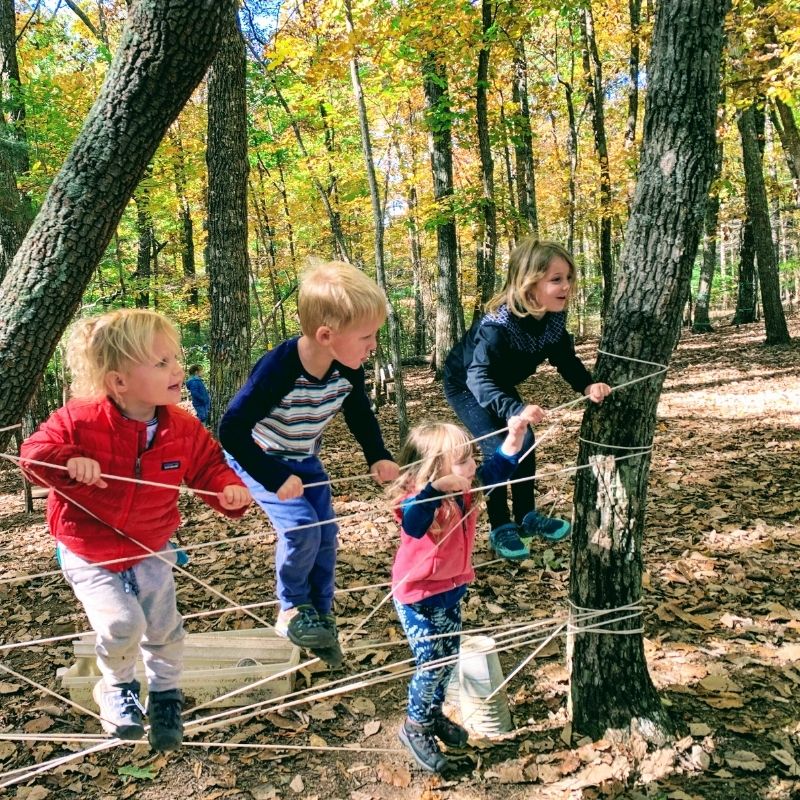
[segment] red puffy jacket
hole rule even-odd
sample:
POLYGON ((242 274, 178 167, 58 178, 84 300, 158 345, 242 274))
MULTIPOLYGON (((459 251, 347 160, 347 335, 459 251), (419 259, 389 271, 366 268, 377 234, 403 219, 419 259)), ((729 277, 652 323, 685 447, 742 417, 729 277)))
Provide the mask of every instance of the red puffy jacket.
MULTIPOLYGON (((126 418, 108 397, 101 400, 72 400, 56 412, 21 446, 21 457, 64 466, 71 457, 85 457, 97 460, 104 474, 115 475, 220 492, 227 485, 243 483, 226 464, 220 447, 196 418, 176 406, 157 407, 158 427, 151 446, 146 449, 146 423, 126 418)), ((26 474, 35 483, 56 488, 68 498, 51 491, 48 499, 47 518, 51 533, 68 549, 88 561, 96 562, 122 558, 127 559, 107 566, 111 571, 123 571, 139 561, 143 549, 113 531, 112 526, 155 551, 162 549, 180 524, 176 490, 108 479, 106 489, 75 482, 65 471, 22 463, 26 474), (102 522, 79 508, 75 503, 83 505, 99 518, 102 522)), ((246 509, 224 510, 214 496, 198 495, 211 506, 229 517, 240 517, 246 509)))
MULTIPOLYGON (((469 513, 472 503, 472 493, 467 491, 464 496, 464 511, 451 499, 445 499, 436 511, 433 523, 427 533, 420 538, 411 537, 401 529, 401 541, 392 567, 392 582, 395 598, 400 602, 406 604, 414 603, 472 582, 475 577, 472 560, 476 530, 476 513, 469 513)), ((396 519, 402 523, 402 511, 398 508, 395 512, 396 519)))

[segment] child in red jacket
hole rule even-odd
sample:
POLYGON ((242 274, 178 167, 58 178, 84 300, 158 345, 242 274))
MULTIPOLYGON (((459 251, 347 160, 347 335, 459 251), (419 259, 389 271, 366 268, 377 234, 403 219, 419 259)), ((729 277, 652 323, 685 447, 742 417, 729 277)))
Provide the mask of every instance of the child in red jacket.
POLYGON ((195 417, 179 408, 183 375, 178 332, 169 320, 148 310, 120 310, 76 323, 68 345, 67 358, 72 375, 73 399, 57 411, 22 445, 21 458, 28 479, 51 488, 47 510, 48 524, 58 543, 58 556, 65 576, 85 610, 96 636, 97 662, 103 677, 94 690, 104 730, 122 739, 139 739, 145 734, 134 669, 141 648, 149 691, 149 741, 155 750, 175 749, 181 744, 183 695, 179 688, 184 634, 172 573, 177 551, 168 542, 180 523, 177 489, 181 484, 218 493, 202 499, 231 518, 241 515, 251 500, 248 492, 225 462, 221 449, 195 417), (173 485, 175 489, 109 479, 113 475, 173 485), (67 471, 26 463, 25 459, 65 466, 67 471))
POLYGON ((402 500, 396 513, 401 525, 401 540, 392 571, 393 598, 397 613, 410 644, 417 668, 408 689, 408 716, 400 730, 399 737, 423 769, 439 773, 448 767, 448 761, 439 748, 437 738, 449 747, 462 747, 467 741, 467 732, 443 715, 442 706, 446 689, 460 645, 461 615, 460 604, 474 575, 472 560, 476 523, 472 486, 476 475, 486 485, 506 481, 515 470, 527 427, 525 419, 513 416, 508 421, 508 433, 503 443, 477 471, 469 436, 460 426, 442 423, 426 423, 411 430, 397 462, 410 467, 394 486, 394 496, 402 500), (428 664, 440 659, 451 662, 432 668, 428 664), (457 497, 445 497, 452 493, 464 493, 457 497))

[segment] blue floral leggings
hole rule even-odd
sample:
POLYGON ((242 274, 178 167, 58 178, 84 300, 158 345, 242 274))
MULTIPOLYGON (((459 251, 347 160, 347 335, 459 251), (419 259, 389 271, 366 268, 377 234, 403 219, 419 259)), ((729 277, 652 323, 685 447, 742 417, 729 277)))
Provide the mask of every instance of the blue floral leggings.
POLYGON ((425 665, 442 658, 457 656, 460 648, 461 614, 461 600, 451 607, 438 607, 420 604, 403 604, 395 599, 394 604, 399 618, 410 645, 417 669, 409 685, 408 694, 408 717, 413 721, 424 725, 432 722, 436 712, 441 709, 447 688, 455 663, 425 670, 425 665), (436 638, 429 637, 449 633, 456 635, 436 638))

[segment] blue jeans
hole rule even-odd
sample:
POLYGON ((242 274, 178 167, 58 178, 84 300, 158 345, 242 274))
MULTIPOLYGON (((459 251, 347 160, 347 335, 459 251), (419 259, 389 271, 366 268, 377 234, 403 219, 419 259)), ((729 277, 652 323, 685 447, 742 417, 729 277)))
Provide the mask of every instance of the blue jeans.
POLYGON ((400 621, 408 639, 417 668, 408 688, 408 718, 422 725, 431 723, 436 712, 441 710, 447 686, 456 662, 432 669, 423 669, 426 664, 441 658, 456 656, 460 649, 461 613, 461 600, 451 607, 427 606, 419 603, 405 604, 395 600, 394 604, 400 621), (419 639, 449 632, 455 635, 432 639, 419 639))
MULTIPOLYGON (((276 571, 277 593, 282 611, 303 604, 312 604, 319 613, 329 614, 333 606, 338 525, 334 523, 312 524, 333 519, 334 515, 330 485, 325 485, 306 489, 300 498, 282 501, 256 481, 229 455, 228 461, 250 491, 253 498, 267 515, 277 531, 276 571), (306 525, 311 525, 297 530, 292 529, 306 525)), ((305 483, 330 480, 319 459, 313 456, 302 460, 285 460, 284 464, 305 483)))
MULTIPOLYGON (((446 394, 446 399, 462 423, 475 438, 503 429, 507 426, 507 421, 480 405, 469 389, 456 392, 446 394)), ((494 529, 512 520, 508 507, 506 486, 499 486, 487 493, 486 500, 490 527, 494 529)), ((524 516, 535 508, 533 479, 511 485, 513 519, 517 524, 521 523, 524 516)), ((535 449, 521 461, 512 475, 511 479, 532 478, 536 472, 535 449)), ((478 444, 486 461, 506 439, 502 433, 482 439, 478 444)), ((522 447, 521 455, 525 454, 534 444, 534 435, 529 427, 522 447)), ((522 402, 517 392, 513 392, 512 396, 522 402)))

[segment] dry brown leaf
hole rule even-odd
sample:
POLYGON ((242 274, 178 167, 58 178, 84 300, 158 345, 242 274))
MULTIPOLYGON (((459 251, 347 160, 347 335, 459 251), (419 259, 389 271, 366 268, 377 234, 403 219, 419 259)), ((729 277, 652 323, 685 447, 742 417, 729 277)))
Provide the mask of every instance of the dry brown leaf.
POLYGON ((298 773, 292 780, 289 785, 289 788, 296 793, 300 793, 304 791, 305 787, 302 777, 298 773))
POLYGON ((728 765, 735 769, 740 769, 753 772, 762 771, 766 766, 765 762, 761 761, 755 754, 749 751, 739 750, 725 756, 725 760, 728 765))
POLYGON ((364 724, 364 733, 365 737, 368 737, 377 734, 381 728, 381 724, 380 720, 373 720, 364 724))
POLYGON ((309 737, 309 745, 316 747, 327 747, 327 741, 322 737, 316 734, 311 733, 309 737))
POLYGON ((336 719, 337 715, 333 706, 335 704, 328 702, 323 703, 315 703, 308 711, 309 716, 316 720, 321 720, 319 721, 336 719))
POLYGON ((23 730, 27 733, 40 733, 45 731, 52 727, 55 721, 50 717, 45 715, 32 719, 23 725, 23 730))
POLYGON ((380 781, 387 784, 401 788, 407 788, 411 782, 411 775, 408 769, 403 765, 392 765, 381 763, 377 769, 377 776, 380 781))
POLYGON ((504 784, 515 783, 525 783, 537 781, 538 773, 537 766, 531 757, 524 758, 502 762, 484 773, 486 777, 490 777, 495 779, 500 783, 504 784))

